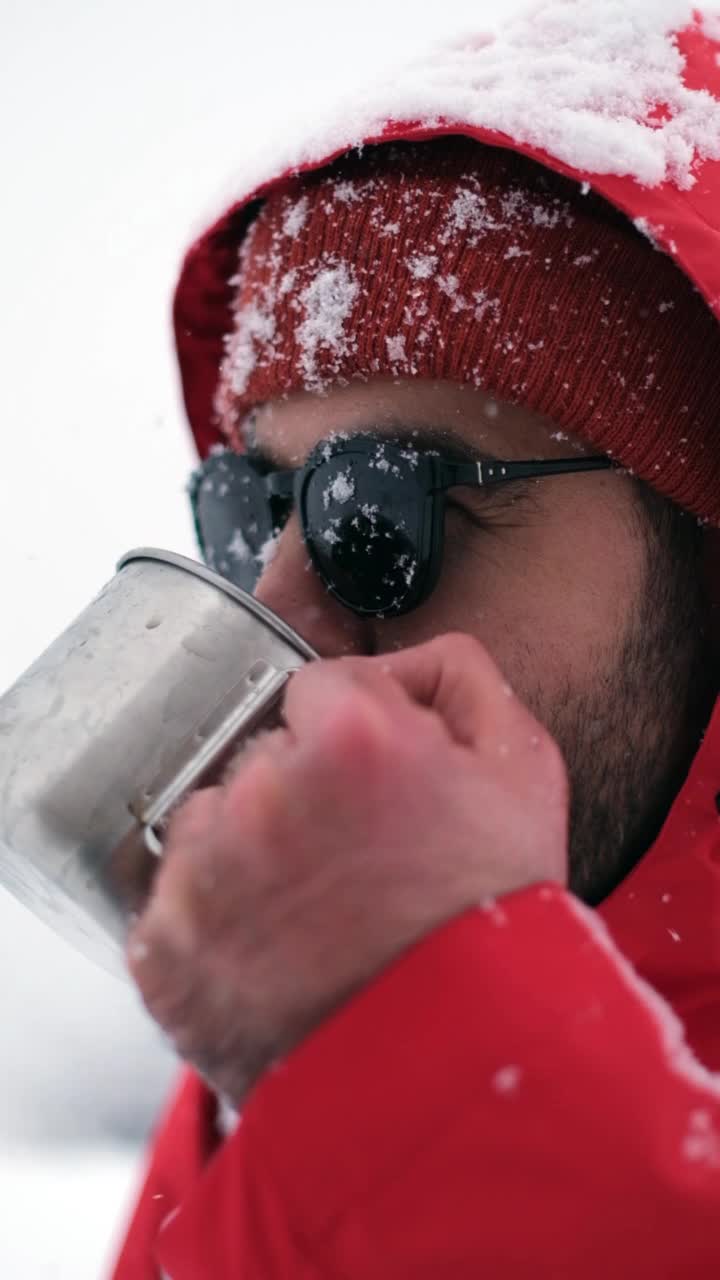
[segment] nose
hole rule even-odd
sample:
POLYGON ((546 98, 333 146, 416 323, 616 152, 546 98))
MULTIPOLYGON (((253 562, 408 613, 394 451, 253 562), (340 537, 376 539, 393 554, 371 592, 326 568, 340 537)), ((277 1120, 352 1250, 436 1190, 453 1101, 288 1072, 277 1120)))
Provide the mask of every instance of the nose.
POLYGON ((368 655, 376 651, 373 621, 361 618, 339 604, 329 592, 313 565, 303 540, 297 518, 293 516, 277 540, 273 557, 263 572, 254 592, 255 598, 275 612, 292 627, 324 658, 346 655, 368 655))

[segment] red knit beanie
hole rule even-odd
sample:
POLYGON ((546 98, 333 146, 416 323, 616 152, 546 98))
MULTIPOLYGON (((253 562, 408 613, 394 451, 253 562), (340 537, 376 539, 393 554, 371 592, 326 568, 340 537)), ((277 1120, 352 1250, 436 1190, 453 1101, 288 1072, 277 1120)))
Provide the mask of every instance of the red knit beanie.
POLYGON ((232 331, 227 338, 216 402, 223 434, 234 447, 242 447, 241 422, 251 407, 300 389, 316 391, 375 376, 442 379, 466 383, 542 414, 627 467, 661 493, 704 519, 720 524, 720 328, 696 290, 668 257, 655 250, 645 235, 599 197, 515 153, 453 138, 418 144, 385 145, 348 156, 330 168, 293 181, 270 195, 253 221, 240 250, 232 331))

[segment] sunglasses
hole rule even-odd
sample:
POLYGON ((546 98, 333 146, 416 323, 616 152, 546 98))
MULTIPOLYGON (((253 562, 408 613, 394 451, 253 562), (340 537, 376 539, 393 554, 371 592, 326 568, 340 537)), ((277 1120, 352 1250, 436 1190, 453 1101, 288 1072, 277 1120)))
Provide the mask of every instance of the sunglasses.
POLYGON ((442 562, 447 491, 460 486, 484 488, 530 478, 607 469, 614 464, 604 456, 542 461, 457 461, 434 450, 423 452, 407 443, 366 434, 333 438, 318 444, 300 469, 275 470, 260 458, 221 450, 211 454, 191 477, 190 494, 198 543, 206 564, 251 594, 272 555, 275 541, 295 508, 312 564, 330 593, 344 606, 362 616, 394 617, 409 612, 428 599, 439 578, 442 562))

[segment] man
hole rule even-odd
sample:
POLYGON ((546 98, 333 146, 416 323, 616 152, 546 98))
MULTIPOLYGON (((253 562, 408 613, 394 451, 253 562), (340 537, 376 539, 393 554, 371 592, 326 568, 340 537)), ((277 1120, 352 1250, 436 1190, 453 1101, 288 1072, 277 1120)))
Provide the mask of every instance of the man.
POLYGON ((697 17, 677 36, 646 10, 568 3, 559 35, 556 6, 510 27, 507 38, 457 57, 470 86, 463 119, 430 95, 426 122, 369 130, 361 152, 334 143, 301 174, 284 175, 235 207, 189 253, 177 293, 176 332, 188 412, 205 463, 192 486, 198 531, 209 564, 251 589, 297 629, 323 658, 292 679, 280 728, 257 740, 221 786, 197 794, 174 818, 152 900, 129 940, 129 965, 151 1012, 205 1082, 190 1074, 158 1136, 145 1188, 115 1275, 121 1280, 253 1277, 710 1276, 720 1267, 720 1057, 719 827, 720 743, 713 650, 713 582, 708 525, 720 523, 719 366, 720 82, 715 45, 697 17), (518 75, 515 114, 481 87, 503 56, 554 88, 550 115, 518 75), (607 56, 589 100, 577 101, 576 61, 607 56), (631 70, 643 85, 644 113, 618 89, 631 70))

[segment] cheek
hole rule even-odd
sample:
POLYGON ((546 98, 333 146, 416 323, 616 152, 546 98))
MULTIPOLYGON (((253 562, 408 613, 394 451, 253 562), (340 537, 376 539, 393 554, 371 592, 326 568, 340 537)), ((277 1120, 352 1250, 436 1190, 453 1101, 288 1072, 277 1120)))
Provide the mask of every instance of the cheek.
POLYGON ((545 705, 571 688, 581 688, 596 681, 600 668, 611 665, 621 647, 634 603, 639 597, 644 579, 644 554, 640 538, 630 532, 626 518, 611 519, 601 503, 592 522, 585 510, 551 522, 537 518, 531 526, 508 529, 498 535, 473 529, 448 540, 442 576, 433 596, 419 609, 406 617, 379 625, 377 641, 381 651, 414 645, 453 629, 473 634, 483 643, 520 697, 533 704, 540 695, 545 705))

